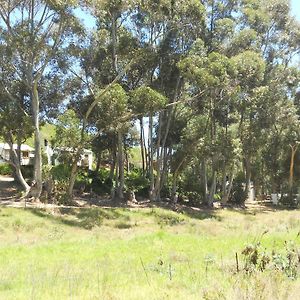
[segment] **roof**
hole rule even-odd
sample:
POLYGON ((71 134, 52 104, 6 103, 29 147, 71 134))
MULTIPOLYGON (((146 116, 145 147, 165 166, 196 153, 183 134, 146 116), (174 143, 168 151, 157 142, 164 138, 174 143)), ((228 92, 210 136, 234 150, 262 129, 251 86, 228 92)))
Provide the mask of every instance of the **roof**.
MULTIPOLYGON (((34 148, 30 147, 29 145, 23 144, 21 146, 21 151, 34 151, 34 148)), ((9 144, 5 143, 0 143, 0 149, 10 150, 10 148, 9 144)), ((13 144, 13 147, 16 151, 18 147, 18 145, 17 144, 13 144)))

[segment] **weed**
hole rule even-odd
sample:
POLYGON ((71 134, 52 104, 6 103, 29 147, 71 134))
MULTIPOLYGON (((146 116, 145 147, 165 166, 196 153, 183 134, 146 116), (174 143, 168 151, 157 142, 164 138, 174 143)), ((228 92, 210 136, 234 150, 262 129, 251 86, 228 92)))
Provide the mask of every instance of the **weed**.
POLYGON ((268 253, 266 249, 262 247, 261 243, 259 242, 255 244, 250 244, 245 247, 242 252, 244 256, 245 264, 244 269, 248 275, 256 271, 262 272, 268 269, 280 271, 287 275, 290 279, 297 279, 300 269, 300 253, 293 241, 289 242, 285 242, 285 247, 283 252, 278 252, 273 249, 271 253, 268 253))

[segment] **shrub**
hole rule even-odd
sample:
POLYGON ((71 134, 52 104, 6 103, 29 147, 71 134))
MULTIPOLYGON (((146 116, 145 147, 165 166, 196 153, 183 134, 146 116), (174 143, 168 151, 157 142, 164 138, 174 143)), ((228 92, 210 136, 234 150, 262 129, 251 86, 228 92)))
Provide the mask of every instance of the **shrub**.
POLYGON ((61 180, 69 180, 70 172, 70 166, 65 164, 59 164, 61 165, 54 166, 52 167, 51 172, 52 175, 54 180, 60 181, 61 180))
POLYGON ((129 173, 126 174, 125 181, 126 190, 135 192, 136 194, 140 196, 147 197, 149 192, 150 184, 149 179, 143 176, 141 171, 139 170, 134 170, 129 173))
POLYGON ((283 273, 287 276, 292 279, 296 279, 298 277, 300 266, 300 254, 298 249, 293 241, 285 242, 285 249, 281 252, 276 251, 274 250, 269 254, 259 241, 255 244, 249 244, 243 249, 242 254, 244 257, 244 270, 247 274, 251 274, 254 272, 262 272, 266 270, 275 270, 283 273))
POLYGON ((230 202, 241 204, 245 201, 247 197, 247 193, 244 188, 245 180, 244 174, 242 173, 241 173, 237 175, 233 182, 230 202))
POLYGON ((80 169, 76 177, 74 188, 75 186, 75 189, 78 189, 83 192, 85 191, 89 191, 91 187, 91 184, 92 180, 90 175, 88 171, 84 169, 80 169))
POLYGON ((13 174, 13 170, 11 166, 9 164, 5 163, 1 164, 0 165, 0 175, 11 175, 13 174))
POLYGON ((113 185, 113 181, 109 178, 109 170, 105 169, 100 169, 99 172, 91 171, 89 171, 88 177, 92 191, 99 195, 111 194, 110 193, 113 185))

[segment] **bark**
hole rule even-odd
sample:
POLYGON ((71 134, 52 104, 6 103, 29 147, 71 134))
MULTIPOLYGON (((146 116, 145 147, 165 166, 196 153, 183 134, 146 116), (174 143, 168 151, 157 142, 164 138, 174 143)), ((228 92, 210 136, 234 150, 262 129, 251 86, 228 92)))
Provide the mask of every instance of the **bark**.
POLYGON ((230 194, 231 194, 232 187, 233 183, 233 179, 234 175, 233 171, 232 171, 229 178, 229 184, 228 186, 224 191, 222 199, 222 204, 226 204, 228 202, 230 194))
POLYGON ((175 203, 176 204, 178 200, 177 189, 177 185, 178 173, 175 172, 173 175, 172 191, 172 194, 171 195, 173 203, 175 203))
POLYGON ((118 130, 118 166, 119 172, 117 190, 117 196, 119 200, 124 200, 124 193, 123 195, 124 189, 124 180, 125 182, 124 173, 124 164, 123 137, 121 130, 118 130))
POLYGON ((78 161, 77 157, 76 157, 73 162, 71 168, 71 170, 69 182, 67 193, 67 196, 70 201, 73 199, 73 192, 76 179, 77 172, 78 168, 77 161, 78 161))
POLYGON ((98 174, 100 168, 102 155, 101 156, 101 152, 99 152, 97 156, 97 162, 96 166, 95 173, 98 174))
POLYGON ((209 202, 208 201, 207 197, 208 193, 207 178, 206 163, 205 159, 203 159, 201 163, 201 182, 203 194, 203 202, 205 203, 209 202))
POLYGON ((209 197, 207 202, 208 206, 212 207, 213 205, 214 197, 216 190, 216 172, 213 168, 212 182, 209 194, 209 197))
POLYGON ((161 193, 161 191, 167 179, 168 173, 168 161, 171 155, 171 153, 172 149, 170 148, 168 153, 168 149, 166 146, 163 153, 164 153, 162 160, 162 168, 160 184, 159 189, 159 193, 161 193))
POLYGON ((140 120, 140 142, 141 152, 142 164, 143 176, 145 176, 145 170, 146 172, 145 164, 145 160, 144 143, 144 134, 143 121, 143 117, 141 117, 140 120))
POLYGON ((156 201, 160 201, 160 195, 161 177, 161 171, 162 157, 160 149, 161 145, 162 125, 162 113, 160 113, 159 118, 158 138, 157 145, 157 166, 156 179, 154 189, 155 199, 156 201))
POLYGON ((246 174, 246 180, 245 195, 245 199, 243 200, 247 200, 249 197, 250 188, 251 174, 249 159, 250 158, 246 158, 245 164, 246 174))
POLYGON ((30 186, 27 183, 23 176, 21 169, 20 159, 16 151, 13 147, 13 142, 9 142, 10 150, 10 159, 9 163, 13 166, 15 175, 19 183, 21 184, 22 188, 25 192, 25 195, 26 197, 30 190, 30 186))
POLYGON ((145 161, 145 174, 148 174, 149 175, 150 166, 149 163, 149 148, 147 152, 146 142, 144 130, 143 128, 143 141, 144 145, 145 161))
POLYGON ((290 162, 289 179, 289 186, 290 198, 292 201, 293 195, 293 188, 294 166, 295 155, 296 153, 298 148, 298 144, 296 145, 290 145, 291 149, 291 158, 290 162))
POLYGON ((110 170, 109 179, 112 180, 113 180, 114 176, 115 169, 116 163, 116 154, 114 150, 112 154, 111 153, 111 158, 112 162, 110 166, 110 170))
POLYGON ((222 174, 223 174, 222 185, 222 195, 224 196, 226 193, 226 181, 227 177, 226 170, 226 163, 224 159, 223 163, 222 174))
POLYGON ((38 94, 37 81, 33 82, 32 93, 32 106, 33 110, 34 132, 34 143, 35 149, 34 170, 34 181, 35 183, 33 187, 35 191, 32 191, 32 196, 33 194, 34 198, 39 199, 40 196, 42 191, 42 162, 41 141, 39 123, 39 96, 38 94))
POLYGON ((130 171, 130 166, 129 155, 127 150, 125 150, 125 156, 126 168, 126 172, 129 173, 130 171))
POLYGON ((153 158, 153 115, 151 114, 149 118, 149 162, 150 188, 149 195, 150 201, 154 201, 155 200, 154 181, 154 177, 153 158))

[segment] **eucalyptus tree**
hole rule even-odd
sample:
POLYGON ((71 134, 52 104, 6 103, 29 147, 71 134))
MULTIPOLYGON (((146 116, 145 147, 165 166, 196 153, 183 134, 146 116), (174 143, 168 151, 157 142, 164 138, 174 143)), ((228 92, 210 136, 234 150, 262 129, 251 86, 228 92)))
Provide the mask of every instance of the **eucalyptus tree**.
MULTIPOLYGON (((59 53, 68 46, 72 39, 73 32, 80 30, 80 26, 73 14, 72 9, 76 7, 76 1, 63 1, 32 0, 30 1, 0 1, 1 35, 1 46, 6 48, 5 59, 5 68, 9 67, 14 76, 14 80, 18 81, 26 86, 29 94, 34 130, 35 156, 34 172, 35 190, 32 194, 38 199, 42 190, 42 158, 40 131, 40 86, 42 78, 54 68, 57 64, 59 53)), ((7 90, 8 95, 12 92, 7 90)))
POLYGON ((106 94, 102 96, 99 102, 99 109, 100 117, 98 123, 100 128, 106 128, 111 130, 116 133, 117 139, 117 152, 118 156, 116 173, 115 179, 116 183, 114 193, 120 201, 124 199, 124 180, 125 182, 124 173, 124 136, 128 129, 129 124, 127 124, 130 119, 128 117, 129 112, 128 109, 128 97, 126 93, 123 88, 119 84, 115 84, 108 90, 106 94))
MULTIPOLYGON (((149 156, 149 167, 150 187, 149 196, 151 201, 156 200, 156 194, 154 174, 154 154, 153 131, 153 118, 155 113, 161 109, 166 105, 166 98, 158 92, 150 88, 151 87, 142 86, 132 91, 132 100, 133 112, 136 114, 149 117, 148 143, 149 153, 148 158, 149 156)), ((159 142, 157 147, 159 150, 159 142)), ((159 176, 159 174, 156 175, 159 176)))

